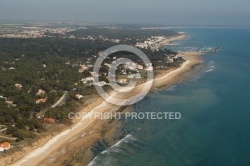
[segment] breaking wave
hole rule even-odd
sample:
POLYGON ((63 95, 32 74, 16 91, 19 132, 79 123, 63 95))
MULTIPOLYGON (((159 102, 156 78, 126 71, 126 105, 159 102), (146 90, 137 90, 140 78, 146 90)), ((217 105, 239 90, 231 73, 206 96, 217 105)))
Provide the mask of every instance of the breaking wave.
POLYGON ((119 148, 124 144, 126 144, 132 141, 136 141, 136 140, 133 135, 129 134, 128 135, 109 148, 105 150, 95 157, 87 166, 101 166, 99 165, 106 166, 110 166, 113 160, 112 155, 116 154, 114 153, 119 153, 125 149, 119 148))

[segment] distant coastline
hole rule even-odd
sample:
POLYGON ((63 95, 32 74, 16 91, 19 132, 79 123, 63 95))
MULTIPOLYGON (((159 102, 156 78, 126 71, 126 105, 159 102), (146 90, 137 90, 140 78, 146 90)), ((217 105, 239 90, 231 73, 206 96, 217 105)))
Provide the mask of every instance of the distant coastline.
POLYGON ((171 45, 172 42, 185 39, 186 37, 187 39, 187 34, 184 32, 179 32, 177 36, 174 36, 166 39, 158 43, 157 42, 156 49, 158 49, 162 48, 162 47, 167 45, 171 45))

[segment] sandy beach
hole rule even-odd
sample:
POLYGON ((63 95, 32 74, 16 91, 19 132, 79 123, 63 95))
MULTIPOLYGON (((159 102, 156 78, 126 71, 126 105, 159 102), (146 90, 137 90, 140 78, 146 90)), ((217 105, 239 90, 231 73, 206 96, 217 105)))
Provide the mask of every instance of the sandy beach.
POLYGON ((157 44, 156 49, 158 49, 165 45, 171 45, 172 42, 185 39, 186 37, 187 39, 187 34, 183 32, 178 32, 179 35, 177 36, 170 37, 165 39, 157 44))
MULTIPOLYGON (((104 101, 100 98, 98 98, 95 103, 89 105, 81 111, 90 113, 86 115, 77 121, 73 127, 65 130, 45 142, 43 142, 36 148, 32 150, 25 154, 20 155, 20 160, 14 163, 10 163, 11 159, 7 160, 0 159, 1 163, 0 164, 1 165, 25 166, 30 165, 34 166, 37 165, 41 166, 44 165, 56 165, 60 164, 76 150, 80 146, 89 146, 94 143, 95 140, 100 139, 103 135, 103 127, 107 122, 104 120, 93 118, 89 118, 89 114, 95 113, 112 112, 119 110, 120 106, 116 106, 111 104, 104 101)), ((182 65, 182 66, 174 70, 166 72, 163 76, 154 79, 152 90, 161 87, 167 87, 177 82, 184 81, 181 77, 182 74, 189 71, 193 66, 202 62, 200 57, 201 53, 191 52, 193 53, 183 53, 187 60, 182 65)), ((122 96, 114 96, 120 98, 126 98, 138 94, 142 89, 143 84, 138 86, 131 92, 122 96)), ((173 37, 159 43, 159 47, 168 44, 173 41, 178 40, 185 38, 185 34, 182 34, 176 37, 173 37)))

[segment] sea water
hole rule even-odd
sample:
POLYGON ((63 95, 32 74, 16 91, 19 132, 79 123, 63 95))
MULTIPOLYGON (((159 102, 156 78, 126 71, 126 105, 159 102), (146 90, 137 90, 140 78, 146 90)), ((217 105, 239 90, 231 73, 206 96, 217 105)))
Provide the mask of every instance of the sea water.
POLYGON ((124 138, 115 145, 98 155, 89 165, 126 166, 184 166, 188 165, 203 166, 250 166, 250 71, 250 28, 184 28, 173 30, 186 32, 189 36, 186 40, 177 42, 177 44, 215 45, 219 45, 220 47, 216 54, 203 54, 204 61, 203 68, 200 72, 183 83, 151 93, 144 99, 135 105, 133 111, 138 112, 180 112, 182 116, 180 120, 170 120, 163 119, 159 120, 141 119, 126 120, 123 125, 123 129, 125 132, 124 138))

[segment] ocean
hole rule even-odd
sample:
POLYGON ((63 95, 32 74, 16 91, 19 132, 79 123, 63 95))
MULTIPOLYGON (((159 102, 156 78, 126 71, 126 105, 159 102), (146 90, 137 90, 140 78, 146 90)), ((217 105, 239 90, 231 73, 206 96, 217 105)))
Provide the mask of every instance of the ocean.
POLYGON ((250 145, 249 141, 250 137, 250 93, 249 89, 250 81, 250 28, 180 28, 173 30, 186 32, 189 36, 186 40, 178 41, 177 44, 198 45, 219 45, 220 47, 216 54, 203 54, 204 61, 202 70, 197 74, 185 82, 175 85, 170 88, 161 89, 150 94, 140 102, 135 105, 133 111, 138 112, 180 112, 182 116, 179 120, 164 119, 160 120, 135 119, 131 120, 126 120, 123 125, 123 130, 126 135, 116 144, 98 155, 89 165, 120 166, 184 166, 188 165, 197 166, 250 166, 250 145))

